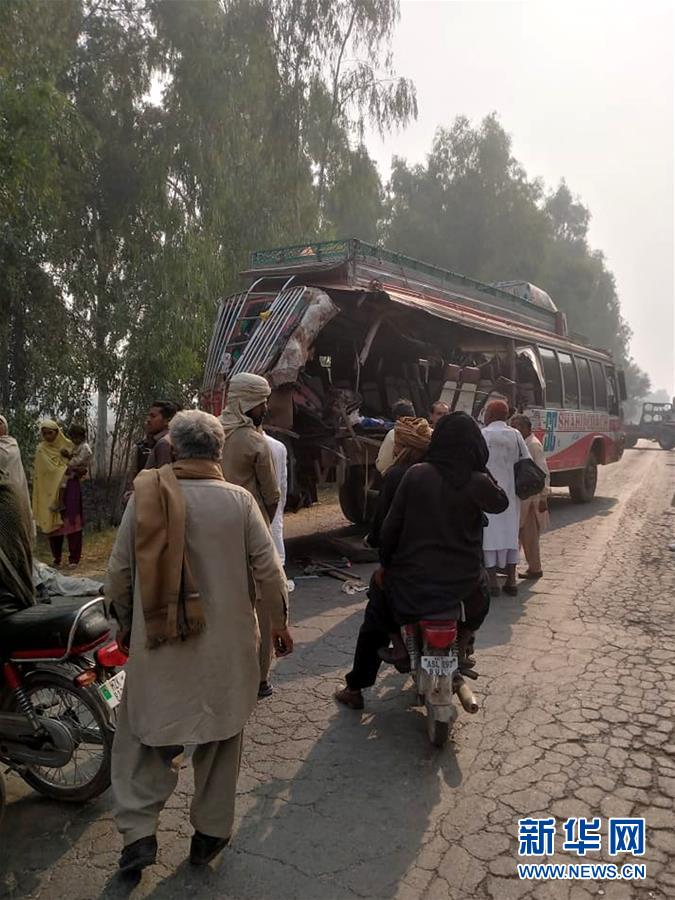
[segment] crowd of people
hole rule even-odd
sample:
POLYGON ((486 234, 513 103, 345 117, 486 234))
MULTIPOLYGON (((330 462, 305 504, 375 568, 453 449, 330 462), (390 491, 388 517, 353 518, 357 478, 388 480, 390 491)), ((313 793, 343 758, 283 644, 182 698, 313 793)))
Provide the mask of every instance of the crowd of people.
POLYGON ((364 708, 363 690, 373 685, 383 660, 405 672, 408 655, 400 636, 401 626, 450 609, 459 609, 459 650, 471 658, 475 635, 489 611, 490 595, 518 595, 517 566, 521 545, 529 565, 519 577, 532 580, 543 576, 538 540, 547 520, 547 500, 550 482, 543 447, 533 433, 530 420, 525 415, 514 415, 507 402, 497 398, 486 404, 483 429, 463 411, 450 413, 446 404, 435 403, 428 419, 417 418, 411 401, 399 400, 392 410, 395 423, 380 451, 376 465, 383 477, 377 506, 366 542, 379 550, 380 566, 373 576, 351 668, 335 698, 341 703, 357 711, 364 708), (544 491, 521 502, 516 491, 515 465, 520 459, 532 459, 544 475, 544 491), (502 587, 499 582, 500 571, 507 576, 502 587))
MULTIPOLYGON (((219 418, 166 401, 152 403, 125 497, 125 508, 109 563, 105 595, 111 616, 118 622, 118 643, 130 653, 113 748, 112 773, 116 823, 123 837, 120 870, 137 873, 157 860, 157 818, 177 784, 179 756, 190 751, 196 783, 191 805, 192 841, 189 860, 198 866, 208 863, 229 843, 244 727, 255 703, 274 692, 269 676, 272 659, 292 653, 283 532, 287 460, 286 447, 262 430, 271 388, 260 375, 238 374, 229 381, 226 406, 219 418)), ((506 401, 496 399, 487 404, 482 430, 473 418, 437 402, 427 418, 417 417, 411 401, 399 400, 393 411, 394 424, 380 450, 381 492, 366 542, 378 550, 381 564, 372 577, 352 668, 336 700, 356 710, 364 707, 362 690, 373 685, 383 661, 405 671, 407 653, 400 637, 401 625, 456 608, 461 610, 458 640, 463 653, 472 654, 474 637, 489 611, 491 594, 516 594, 520 545, 528 562, 522 578, 542 577, 538 538, 546 522, 548 489, 520 504, 513 465, 525 457, 547 472, 543 450, 526 416, 512 416, 506 401)), ((82 550, 82 480, 87 477, 91 453, 83 427, 75 424, 65 434, 54 420, 43 420, 33 471, 31 503, 18 446, 0 416, 0 504, 9 490, 10 527, 25 537, 11 561, 0 552, 0 575, 27 566, 35 524, 48 538, 55 565, 60 565, 64 539, 68 541, 69 565, 78 565, 82 550)))

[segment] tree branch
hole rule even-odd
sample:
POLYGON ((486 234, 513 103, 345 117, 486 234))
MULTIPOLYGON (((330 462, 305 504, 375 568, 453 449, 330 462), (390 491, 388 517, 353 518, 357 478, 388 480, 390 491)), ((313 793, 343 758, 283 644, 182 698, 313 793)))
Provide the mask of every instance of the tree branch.
POLYGON ((325 189, 325 175, 332 128, 338 103, 338 98, 340 82, 340 75, 343 57, 355 23, 357 12, 357 3, 355 2, 352 9, 352 16, 341 46, 334 74, 331 109, 327 125, 320 169, 319 182, 319 210, 321 210, 323 205, 325 189))

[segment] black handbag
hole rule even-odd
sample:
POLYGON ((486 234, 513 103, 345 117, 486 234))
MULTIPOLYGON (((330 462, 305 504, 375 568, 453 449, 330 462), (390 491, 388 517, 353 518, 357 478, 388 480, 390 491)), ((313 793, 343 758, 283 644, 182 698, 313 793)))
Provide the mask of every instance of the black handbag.
POLYGON ((544 490, 546 481, 546 475, 534 462, 531 458, 523 458, 519 448, 520 458, 514 465, 515 492, 519 499, 524 500, 536 495, 540 493, 544 490))

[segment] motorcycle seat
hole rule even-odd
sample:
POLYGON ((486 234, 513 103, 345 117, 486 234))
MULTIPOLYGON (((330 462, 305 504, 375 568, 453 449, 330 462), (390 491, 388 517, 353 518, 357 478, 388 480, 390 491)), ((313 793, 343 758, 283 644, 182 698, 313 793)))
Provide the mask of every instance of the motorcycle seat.
MULTIPOLYGON (((56 598, 49 604, 39 604, 5 616, 0 624, 0 657, 5 659, 56 658, 63 656, 67 647, 70 634, 79 612, 92 598, 56 598)), ((71 648, 73 652, 83 652, 103 641, 111 631, 101 598, 84 610, 77 622, 71 648)))

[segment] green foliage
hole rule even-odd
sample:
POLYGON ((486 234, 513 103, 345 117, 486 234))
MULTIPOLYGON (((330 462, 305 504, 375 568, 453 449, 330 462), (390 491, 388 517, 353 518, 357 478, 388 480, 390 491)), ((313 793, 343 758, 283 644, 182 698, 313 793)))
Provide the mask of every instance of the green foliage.
POLYGON ((42 412, 66 416, 82 405, 86 382, 69 300, 64 293, 59 271, 68 255, 62 232, 68 211, 68 197, 63 181, 64 166, 76 167, 83 159, 84 130, 58 83, 68 56, 73 50, 77 3, 57 2, 43 6, 27 0, 9 0, 0 6, 0 406, 8 414, 12 430, 29 451, 35 436, 36 419, 42 412))
MULTIPOLYGON (((374 236, 381 210, 381 187, 377 173, 358 137, 367 121, 384 130, 415 112, 413 87, 393 75, 386 49, 399 12, 396 0, 50 0, 7 0, 0 9, 0 352, 8 364, 0 375, 0 406, 27 436, 42 411, 66 418, 86 406, 95 391, 114 408, 113 453, 122 462, 148 402, 159 393, 189 403, 195 400, 217 299, 232 287, 251 247, 295 241, 344 228, 374 236)), ((98 424, 98 448, 104 448, 105 413, 98 424)))
MULTIPOLYGON (((195 401, 217 300, 234 286, 250 248, 353 234, 487 280, 527 278, 547 289, 569 316, 571 326, 627 360, 630 333, 621 316, 613 276, 587 242, 588 212, 564 184, 548 196, 512 156, 510 140, 494 115, 475 128, 464 117, 439 132, 425 165, 411 167, 397 159, 386 196, 362 138, 366 125, 384 132, 416 116, 415 88, 393 72, 388 48, 398 19, 398 0, 49 0, 3 0, 0 9, 0 406, 26 446, 42 412, 65 419, 85 412, 96 391, 115 411, 110 461, 123 462, 150 400, 161 394, 189 404, 195 401)), ((629 363, 628 373, 633 392, 647 390, 643 374, 629 363)), ((98 446, 104 449, 105 414, 99 423, 98 446)))
POLYGON ((615 282, 601 252, 590 249, 587 238, 590 213, 562 181, 556 191, 546 195, 540 181, 530 180, 511 152, 511 140, 493 113, 475 129, 464 116, 457 119, 451 128, 439 130, 425 165, 411 167, 402 159, 395 160, 388 192, 387 243, 398 250, 486 281, 523 280, 537 284, 551 295, 559 308, 567 314, 570 330, 585 337, 595 346, 609 349, 625 369, 630 396, 642 396, 648 389, 649 379, 629 357, 630 328, 622 317, 615 282))

